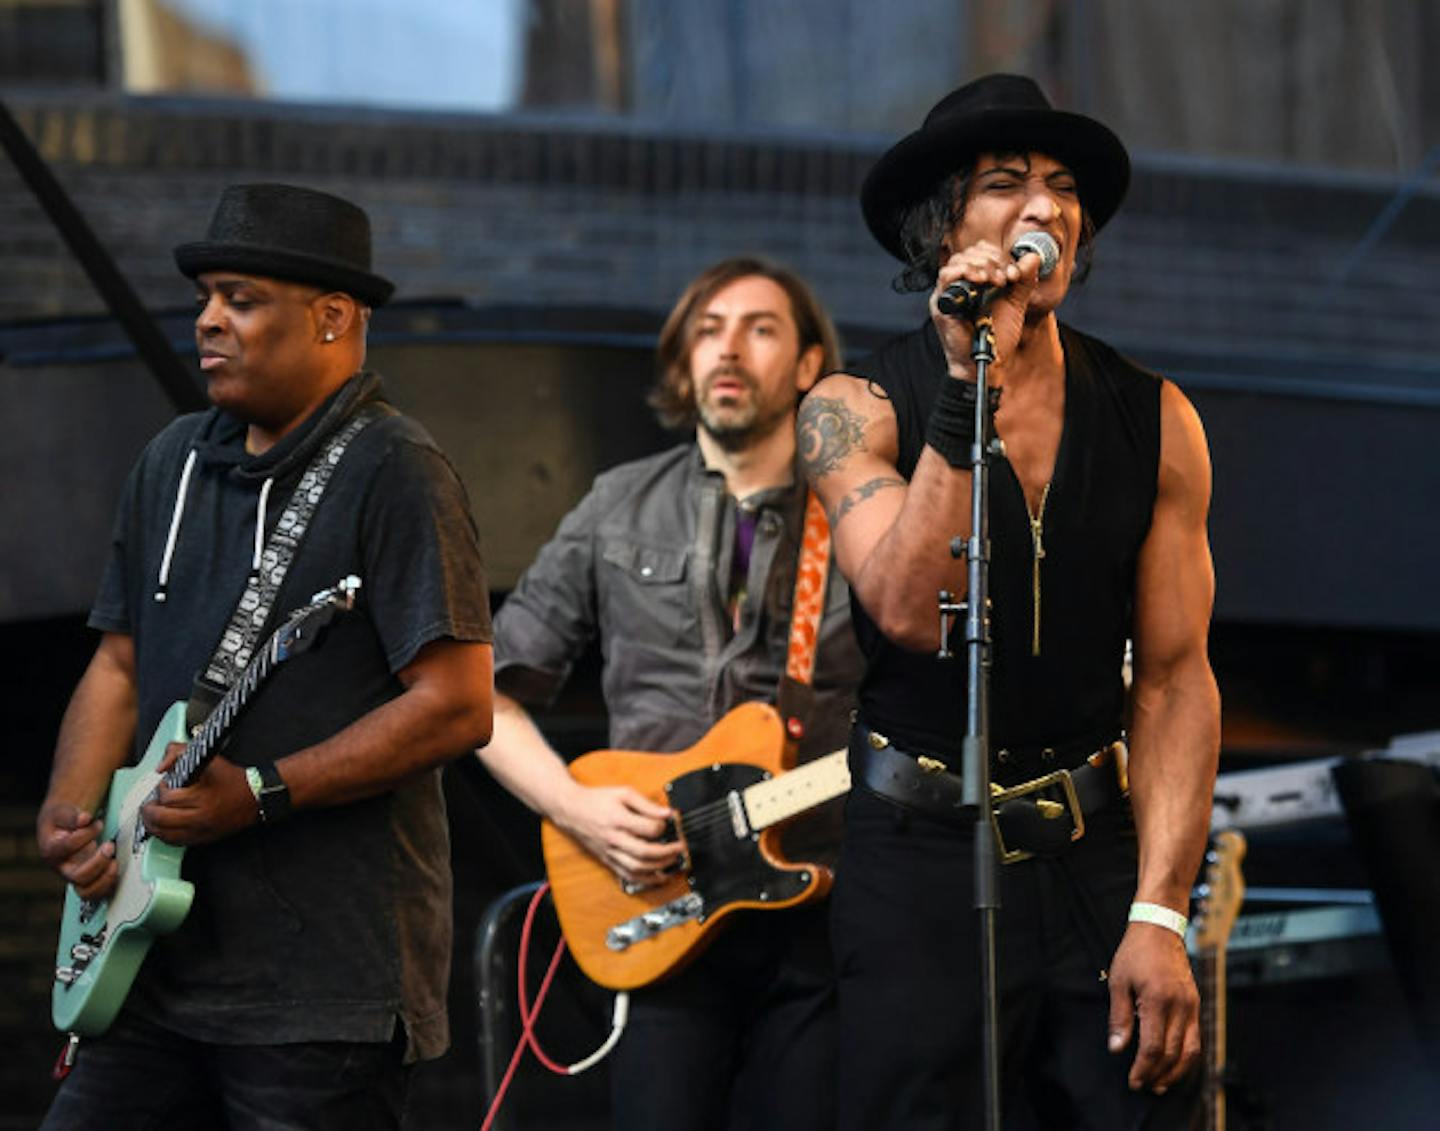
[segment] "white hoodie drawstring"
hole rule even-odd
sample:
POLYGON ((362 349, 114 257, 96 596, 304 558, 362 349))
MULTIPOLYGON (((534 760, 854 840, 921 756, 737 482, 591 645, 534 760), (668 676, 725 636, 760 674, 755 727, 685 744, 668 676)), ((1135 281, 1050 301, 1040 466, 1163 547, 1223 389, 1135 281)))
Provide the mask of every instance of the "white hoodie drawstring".
POLYGON ((154 597, 155 602, 165 602, 167 595, 168 579, 174 551, 187 498, 189 481, 196 459, 196 450, 192 449, 189 453, 183 468, 172 513, 172 517, 159 571, 157 587, 154 597))
MULTIPOLYGON (((178 487, 165 547, 159 571, 157 586, 153 599, 157 602, 166 602, 170 571, 186 504, 188 499, 188 488, 197 455, 193 448, 187 456, 178 487)), ((262 485, 258 501, 253 546, 251 573, 252 578, 258 576, 262 562, 268 499, 274 480, 268 477, 262 485)))
POLYGON ((273 482, 273 478, 267 478, 262 485, 258 500, 251 573, 252 579, 258 576, 261 565, 264 542, 264 533, 268 498, 273 482))

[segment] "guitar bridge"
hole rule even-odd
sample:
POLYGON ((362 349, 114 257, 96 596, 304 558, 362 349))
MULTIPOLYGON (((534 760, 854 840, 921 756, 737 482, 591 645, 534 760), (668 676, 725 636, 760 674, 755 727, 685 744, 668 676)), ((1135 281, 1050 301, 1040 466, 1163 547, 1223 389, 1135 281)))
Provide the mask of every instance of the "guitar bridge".
POLYGON ((620 952, 637 943, 690 920, 704 918, 704 902, 701 896, 693 891, 667 903, 611 927, 606 934, 606 946, 610 951, 620 952))

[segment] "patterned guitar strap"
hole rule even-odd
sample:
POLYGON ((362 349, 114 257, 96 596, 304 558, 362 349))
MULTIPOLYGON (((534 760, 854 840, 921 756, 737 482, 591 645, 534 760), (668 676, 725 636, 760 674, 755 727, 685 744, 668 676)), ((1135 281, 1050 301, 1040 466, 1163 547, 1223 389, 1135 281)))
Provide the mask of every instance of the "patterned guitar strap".
POLYGON ((776 703, 784 723, 788 742, 795 748, 804 737, 814 697, 812 684, 821 622, 823 616, 830 563, 831 536, 824 509, 812 490, 807 497, 801 548, 798 557, 785 673, 781 679, 776 703))
POLYGON ((248 664, 272 614, 278 592, 310 526, 314 514, 347 447, 366 427, 391 411, 385 406, 373 403, 361 409, 321 446, 303 473, 263 549, 259 569, 251 573, 246 587, 204 672, 195 679, 187 708, 187 729, 193 733, 248 664))

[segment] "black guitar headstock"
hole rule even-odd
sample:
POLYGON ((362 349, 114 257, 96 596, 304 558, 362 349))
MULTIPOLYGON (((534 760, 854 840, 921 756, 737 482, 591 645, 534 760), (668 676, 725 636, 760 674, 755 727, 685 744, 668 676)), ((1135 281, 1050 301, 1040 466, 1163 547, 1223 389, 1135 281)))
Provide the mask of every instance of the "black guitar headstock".
POLYGON ((291 614, 274 635, 275 642, 274 655, 277 661, 287 660, 308 650, 338 613, 352 609, 362 584, 359 577, 351 575, 340 580, 333 586, 315 594, 307 605, 291 614))

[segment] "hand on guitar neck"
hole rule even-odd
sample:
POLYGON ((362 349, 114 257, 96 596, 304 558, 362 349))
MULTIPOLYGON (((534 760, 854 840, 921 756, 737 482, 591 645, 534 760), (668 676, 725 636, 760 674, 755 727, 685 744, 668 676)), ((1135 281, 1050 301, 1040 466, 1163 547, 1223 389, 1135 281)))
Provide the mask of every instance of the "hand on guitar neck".
MULTIPOLYGON (((214 758, 191 784, 178 789, 160 783, 154 798, 141 808, 142 821, 153 835, 169 844, 189 846, 213 842, 257 823, 259 817, 256 799, 246 780, 244 770, 221 755, 214 758)), ((170 769, 186 748, 184 743, 172 742, 157 769, 161 774, 170 769)))
MULTIPOLYGON (((256 801, 245 780, 244 771, 222 757, 215 758, 191 786, 176 789, 160 784, 155 800, 142 806, 142 820, 151 833, 166 843, 184 846, 212 842, 257 822, 256 801)), ((119 875, 113 840, 102 839, 103 824, 91 811, 60 800, 43 805, 37 820, 37 835, 42 859, 76 889, 78 895, 87 900, 103 900, 114 894, 119 875)), ((185 749, 184 743, 171 743, 156 772, 167 771, 185 749)))

